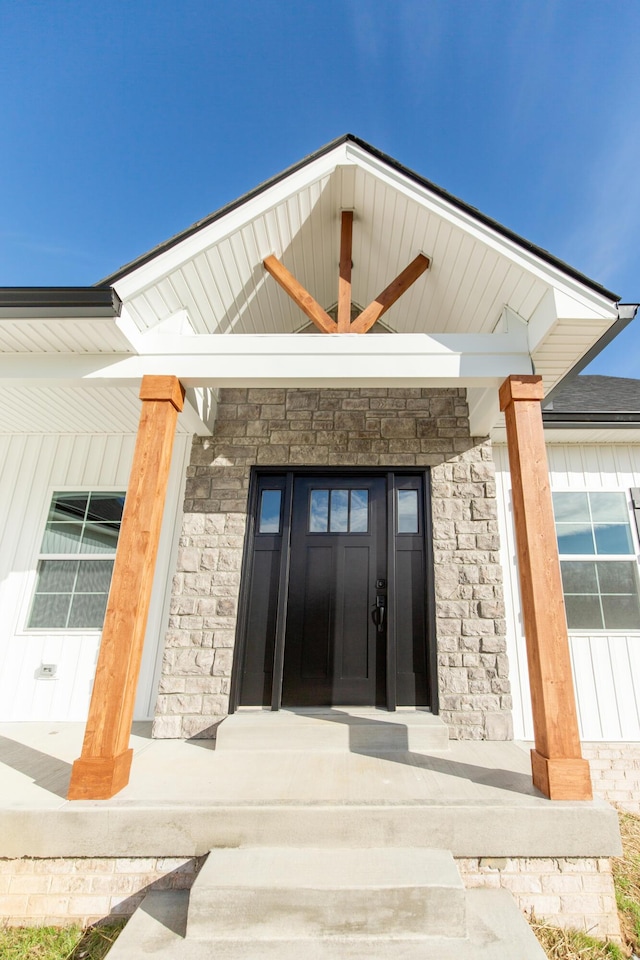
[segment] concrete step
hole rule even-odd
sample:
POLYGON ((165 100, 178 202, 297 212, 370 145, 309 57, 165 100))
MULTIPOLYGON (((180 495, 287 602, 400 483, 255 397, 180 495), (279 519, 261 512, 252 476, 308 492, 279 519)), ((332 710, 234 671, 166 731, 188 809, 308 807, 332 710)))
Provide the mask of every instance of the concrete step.
POLYGON ((216 750, 248 750, 259 751, 280 750, 349 751, 353 753, 383 753, 399 751, 420 753, 447 750, 449 746, 448 727, 440 718, 425 710, 408 709, 391 712, 385 710, 343 707, 321 710, 279 710, 241 709, 227 718, 219 725, 216 740, 216 750))
POLYGON ((247 848, 212 850, 191 889, 187 929, 187 939, 252 939, 261 940, 360 936, 389 938, 419 936, 428 931, 431 936, 465 937, 465 889, 450 851, 418 848, 381 848, 365 849, 286 847, 251 847, 247 848))
POLYGON ((296 939, 249 940, 245 939, 190 940, 185 938, 189 894, 185 891, 151 892, 130 920, 109 953, 109 960, 139 960, 144 957, 160 960, 257 960, 385 960, 546 960, 544 952, 507 890, 474 890, 466 893, 468 929, 467 937, 409 937, 393 940, 383 937, 296 939))

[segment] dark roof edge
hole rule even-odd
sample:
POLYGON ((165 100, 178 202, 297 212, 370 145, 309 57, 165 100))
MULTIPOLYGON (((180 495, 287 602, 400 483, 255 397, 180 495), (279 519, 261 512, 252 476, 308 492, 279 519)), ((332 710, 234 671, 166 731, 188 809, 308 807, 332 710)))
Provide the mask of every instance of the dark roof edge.
POLYGON ((622 331, 635 317, 640 304, 618 303, 618 318, 609 328, 583 356, 573 368, 558 382, 545 398, 545 404, 553 400, 555 392, 579 375, 622 331))
POLYGON ((532 243, 464 201, 430 181, 355 135, 347 133, 337 138, 235 200, 224 206, 130 262, 99 282, 99 285, 114 283, 133 270, 143 265, 177 244, 245 203, 345 142, 352 142, 397 171, 520 246, 611 301, 618 301, 620 297, 539 246, 532 243))
POLYGON ((101 316, 110 315, 119 316, 122 304, 115 290, 109 285, 61 287, 0 287, 0 309, 6 317, 8 311, 14 309, 21 312, 28 311, 35 316, 46 316, 48 310, 53 309, 57 311, 68 309, 76 312, 81 311, 88 316, 94 313, 101 316))
POLYGON ((560 411, 543 411, 542 417, 545 428, 562 429, 586 429, 596 426, 603 428, 622 429, 620 428, 640 426, 640 411, 602 411, 596 412, 578 411, 574 412, 560 411))
POLYGON ((356 140, 352 135, 347 134, 339 137, 270 178, 264 181, 246 193, 235 199, 171 237, 157 245, 150 250, 122 266, 118 270, 101 280, 98 285, 113 284, 133 270, 138 268, 197 232, 202 228, 209 225, 258 196, 265 191, 348 140, 356 140))

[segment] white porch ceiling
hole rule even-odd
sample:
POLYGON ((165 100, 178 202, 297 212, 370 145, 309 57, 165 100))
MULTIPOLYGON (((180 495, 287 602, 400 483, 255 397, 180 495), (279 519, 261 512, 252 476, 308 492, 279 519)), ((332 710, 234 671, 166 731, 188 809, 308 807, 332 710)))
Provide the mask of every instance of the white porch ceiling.
POLYGON ((421 251, 431 259, 431 269, 385 314, 385 323, 397 333, 431 332, 448 333, 491 332, 506 304, 527 321, 549 287, 545 281, 451 220, 423 199, 412 198, 366 169, 353 165, 337 165, 333 170, 276 203, 225 236, 215 240, 127 299, 126 306, 141 333, 181 311, 186 309, 196 333, 293 333, 305 326, 308 320, 262 267, 262 260, 274 253, 325 309, 337 301, 340 221, 341 209, 354 209, 352 296, 357 303, 368 304, 421 251))

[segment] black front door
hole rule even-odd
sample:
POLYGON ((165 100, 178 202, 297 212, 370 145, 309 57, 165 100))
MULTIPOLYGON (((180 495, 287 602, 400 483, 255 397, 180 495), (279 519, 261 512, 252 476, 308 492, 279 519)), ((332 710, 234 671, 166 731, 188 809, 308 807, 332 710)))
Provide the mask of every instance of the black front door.
POLYGON ((291 551, 288 606, 285 638, 282 704, 303 706, 338 705, 371 705, 385 701, 386 509, 385 480, 381 477, 317 477, 297 477, 294 487, 291 535, 291 551))
POLYGON ((243 594, 232 684, 232 706, 245 705, 319 707, 337 705, 394 706, 436 706, 437 695, 430 548, 427 474, 409 471, 322 473, 263 471, 254 473, 250 535, 243 570, 243 594))

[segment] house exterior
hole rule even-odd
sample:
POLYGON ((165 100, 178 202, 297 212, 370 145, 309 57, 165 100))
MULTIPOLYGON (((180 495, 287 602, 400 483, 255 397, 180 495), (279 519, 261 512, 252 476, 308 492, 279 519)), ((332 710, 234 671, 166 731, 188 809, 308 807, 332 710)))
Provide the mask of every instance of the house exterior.
POLYGON ((88 720, 85 746, 72 775, 70 798, 111 796, 128 781, 130 720, 151 718, 156 738, 213 738, 221 719, 239 707, 318 707, 349 704, 427 709, 441 716, 455 739, 534 739, 533 780, 548 796, 589 797, 589 772, 578 742, 638 740, 638 541, 631 490, 640 484, 640 448, 635 425, 553 423, 558 401, 540 411, 543 397, 562 397, 560 383, 634 317, 635 307, 349 134, 91 288, 5 288, 0 291, 1 434, 0 720, 88 720), (568 638, 550 493, 568 552, 561 555, 570 618, 568 638), (551 486, 543 453, 546 438, 551 486), (576 677, 577 714, 570 668, 576 677))

